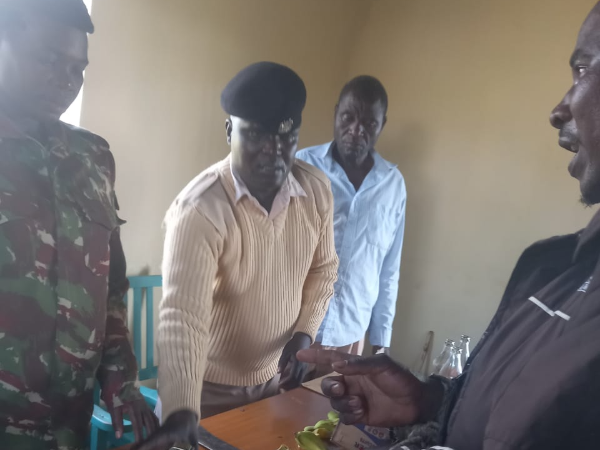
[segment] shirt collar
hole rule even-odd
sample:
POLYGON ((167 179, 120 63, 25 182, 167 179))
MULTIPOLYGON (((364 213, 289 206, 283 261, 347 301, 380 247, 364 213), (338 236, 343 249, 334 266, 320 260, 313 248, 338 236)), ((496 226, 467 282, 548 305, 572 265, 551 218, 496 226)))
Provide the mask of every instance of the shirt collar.
POLYGON ((22 138, 27 138, 27 135, 17 127, 17 126, 4 112, 0 111, 0 139, 9 138, 17 139, 22 138))
MULTIPOLYGON (((397 168, 398 166, 386 160, 374 149, 371 153, 374 161, 373 167, 371 170, 377 182, 383 178, 390 170, 397 168)), ((316 156, 328 162, 329 169, 331 169, 335 161, 333 156, 333 152, 335 141, 332 141, 317 148, 314 152, 316 156)))
MULTIPOLYGON (((279 195, 287 190, 290 198, 297 197, 307 197, 307 194, 293 174, 291 170, 286 180, 277 195, 279 195)), ((235 188, 235 200, 237 204, 244 196, 248 196, 250 198, 254 198, 243 181, 234 170, 232 165, 230 162, 230 168, 235 188)))
POLYGON ((579 233, 578 242, 573 257, 574 262, 586 253, 593 252, 597 253, 600 246, 600 210, 593 217, 586 228, 579 233))
MULTIPOLYGON (((7 114, 0 110, 0 139, 35 139, 34 137, 21 130, 7 114)), ((65 128, 62 122, 59 121, 54 124, 46 125, 44 128, 45 134, 54 138, 63 143, 67 142, 66 141, 65 128)))
POLYGON ((314 153, 318 157, 322 159, 324 159, 327 157, 333 159, 332 154, 333 145, 333 141, 322 145, 317 148, 314 153))

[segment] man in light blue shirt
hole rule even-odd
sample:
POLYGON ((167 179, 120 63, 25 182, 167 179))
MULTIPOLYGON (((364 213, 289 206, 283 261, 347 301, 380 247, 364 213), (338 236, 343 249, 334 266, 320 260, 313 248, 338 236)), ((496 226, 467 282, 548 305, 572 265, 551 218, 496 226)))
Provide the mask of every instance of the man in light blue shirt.
MULTIPOLYGON (((361 354, 365 335, 368 332, 374 352, 387 352, 390 346, 397 296, 400 264, 405 222, 406 189, 403 177, 396 166, 385 160, 375 151, 374 147, 386 122, 388 100, 385 88, 375 77, 361 76, 350 81, 342 90, 335 111, 334 141, 298 152, 296 157, 312 164, 327 174, 330 179, 334 198, 334 225, 335 245, 340 261, 335 293, 316 339, 316 346, 337 349, 348 353, 361 354)), ((330 372, 330 368, 317 368, 315 376, 330 372)))

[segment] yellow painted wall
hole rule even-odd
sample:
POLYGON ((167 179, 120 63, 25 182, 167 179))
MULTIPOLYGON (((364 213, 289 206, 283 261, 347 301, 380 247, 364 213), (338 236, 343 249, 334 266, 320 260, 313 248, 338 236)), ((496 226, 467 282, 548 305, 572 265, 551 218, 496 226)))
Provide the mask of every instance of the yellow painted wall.
POLYGON ((595 2, 591 0, 515 0, 493 1, 467 0, 375 0, 350 66, 350 76, 365 72, 379 76, 389 90, 391 104, 388 124, 378 146, 384 156, 398 164, 406 179, 408 194, 406 235, 401 274, 399 301, 393 336, 394 355, 411 365, 416 359, 428 330, 436 331, 435 354, 439 352, 444 339, 466 333, 478 340, 496 309, 512 269, 523 249, 537 239, 577 230, 585 225, 593 213, 579 205, 578 183, 570 178, 566 168, 571 155, 557 146, 558 132, 549 126, 549 113, 571 84, 568 62, 580 24, 595 2))
POLYGON ((290 65, 303 77, 310 91, 300 145, 318 144, 331 138, 333 106, 342 83, 356 74, 367 73, 378 76, 388 88, 390 99, 389 121, 378 147, 384 156, 398 164, 406 179, 409 197, 398 314, 394 331, 393 354, 410 364, 414 361, 428 329, 436 331, 436 353, 444 338, 465 332, 478 339, 495 310, 515 261, 525 246, 539 238, 584 227, 592 212, 578 205, 578 187, 565 170, 570 156, 557 146, 557 132, 548 125, 548 114, 571 83, 567 63, 578 29, 594 0, 451 0, 96 0, 92 9, 98 32, 91 38, 91 66, 87 73, 81 124, 106 137, 112 144, 118 167, 118 190, 124 218, 129 222, 122 232, 132 274, 159 271, 162 251, 161 219, 172 198, 194 175, 227 154, 219 93, 230 77, 247 64, 264 58, 290 65))
POLYGON ((221 109, 219 101, 221 89, 240 69, 255 61, 270 60, 289 65, 297 71, 306 83, 309 94, 299 145, 306 145, 330 139, 335 99, 345 76, 356 33, 366 18, 369 3, 358 0, 304 0, 300 2, 269 0, 94 0, 92 14, 97 29, 90 42, 90 66, 87 72, 83 103, 82 125, 105 137, 111 144, 117 163, 117 191, 123 216, 128 222, 122 232, 131 275, 145 271, 159 273, 163 238, 161 224, 165 211, 178 192, 199 172, 228 154, 224 124, 226 116, 221 109))

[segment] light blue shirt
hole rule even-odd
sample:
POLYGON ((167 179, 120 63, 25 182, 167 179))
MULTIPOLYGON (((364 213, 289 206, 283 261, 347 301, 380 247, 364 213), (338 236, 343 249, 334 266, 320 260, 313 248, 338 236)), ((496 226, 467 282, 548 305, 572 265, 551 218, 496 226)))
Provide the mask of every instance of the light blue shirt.
POLYGON ((297 153, 296 157, 315 166, 324 172, 330 179, 334 200, 334 234, 336 250, 340 261, 334 296, 331 300, 328 311, 315 340, 325 346, 341 347, 360 341, 368 330, 372 345, 390 347, 393 323, 395 314, 405 222, 406 189, 404 179, 397 167, 384 159, 377 153, 373 151, 374 165, 357 192, 349 180, 344 170, 333 158, 331 142, 323 145, 305 149, 297 153))

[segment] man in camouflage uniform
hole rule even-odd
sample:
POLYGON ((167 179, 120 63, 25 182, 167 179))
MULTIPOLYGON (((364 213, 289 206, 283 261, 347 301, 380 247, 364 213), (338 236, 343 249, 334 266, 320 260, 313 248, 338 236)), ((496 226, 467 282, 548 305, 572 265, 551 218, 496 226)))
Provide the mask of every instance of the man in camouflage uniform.
POLYGON ((83 83, 83 72, 87 64, 87 33, 94 32, 92 23, 82 0, 0 0, 0 449, 73 450, 86 448, 93 403, 94 384, 97 377, 118 437, 122 434, 124 412, 132 419, 137 438, 141 437, 143 427, 153 432, 157 420, 146 405, 137 388, 137 365, 128 340, 126 308, 122 299, 128 287, 119 232, 118 207, 114 191, 115 173, 114 159, 105 140, 96 135, 60 122, 60 117, 76 97, 83 83))

